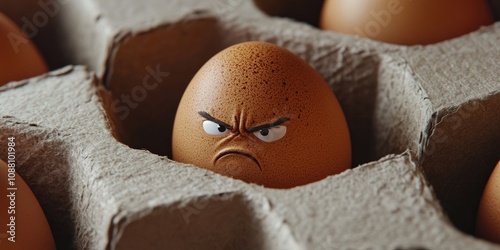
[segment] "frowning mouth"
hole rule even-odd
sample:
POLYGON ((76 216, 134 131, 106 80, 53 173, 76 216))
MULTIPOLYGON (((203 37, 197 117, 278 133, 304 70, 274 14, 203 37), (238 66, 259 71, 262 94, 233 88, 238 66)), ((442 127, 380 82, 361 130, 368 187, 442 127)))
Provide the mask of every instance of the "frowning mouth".
POLYGON ((260 164, 257 159, 253 156, 247 153, 239 151, 226 151, 221 153, 216 156, 215 161, 216 162, 221 158, 227 155, 235 154, 239 155, 244 156, 250 159, 254 162, 256 163, 262 173, 262 169, 260 164))

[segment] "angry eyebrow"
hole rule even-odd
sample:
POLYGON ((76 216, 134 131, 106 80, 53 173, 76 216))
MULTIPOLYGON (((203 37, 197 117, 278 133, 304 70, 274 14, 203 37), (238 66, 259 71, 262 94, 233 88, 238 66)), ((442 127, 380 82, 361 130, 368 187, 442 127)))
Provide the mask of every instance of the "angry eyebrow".
POLYGON ((233 130, 233 127, 228 124, 221 121, 220 120, 213 117, 209 114, 208 113, 203 111, 199 111, 198 114, 203 117, 207 120, 211 121, 225 127, 229 130, 233 130))
POLYGON ((252 133, 258 131, 262 129, 271 128, 282 124, 290 119, 289 117, 282 117, 273 122, 261 125, 253 127, 252 127, 248 129, 247 130, 248 133, 252 133))

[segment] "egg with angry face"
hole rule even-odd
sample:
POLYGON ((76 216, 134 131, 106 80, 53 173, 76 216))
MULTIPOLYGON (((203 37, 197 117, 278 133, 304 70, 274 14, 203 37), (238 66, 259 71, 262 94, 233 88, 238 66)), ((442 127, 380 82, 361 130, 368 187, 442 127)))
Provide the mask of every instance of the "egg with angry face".
POLYGON ((246 42, 227 48, 210 59, 197 73, 191 81, 182 98, 177 111, 173 129, 172 150, 174 160, 195 165, 224 175, 273 188, 288 188, 313 182, 348 169, 351 163, 351 146, 348 128, 343 112, 336 98, 322 77, 309 65, 295 54, 272 44, 260 42, 246 42))

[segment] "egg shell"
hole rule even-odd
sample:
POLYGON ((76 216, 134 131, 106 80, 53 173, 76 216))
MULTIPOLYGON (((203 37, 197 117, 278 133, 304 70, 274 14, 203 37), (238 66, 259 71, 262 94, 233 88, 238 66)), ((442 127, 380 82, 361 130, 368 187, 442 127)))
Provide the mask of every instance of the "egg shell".
POLYGON ((172 146, 174 160, 195 165, 225 175, 273 188, 287 188, 310 183, 341 172, 349 168, 351 163, 351 146, 349 132, 343 112, 336 98, 322 77, 309 65, 295 54, 272 44, 260 42, 246 42, 228 48, 211 58, 196 74, 185 91, 179 106, 174 124, 172 146), (284 117, 289 118, 283 124, 287 130, 283 138, 269 143, 260 140, 247 129, 276 121, 284 117), (202 124, 206 119, 199 115, 200 110, 234 127, 229 134, 222 136, 208 135, 203 129, 202 124), (230 154, 230 152, 240 152, 243 154, 230 154))
POLYGON ((481 26, 493 23, 492 15, 486 0, 464 0, 460 1, 446 0, 421 0, 417 1, 405 0, 326 0, 322 12, 320 24, 320 28, 348 34, 354 34, 385 42, 405 45, 430 44, 443 41, 466 34, 477 29, 481 26))
POLYGON ((8 232, 6 238, 0 238, 0 249, 23 250, 31 249, 44 250, 51 250, 56 249, 55 244, 50 227, 45 217, 44 213, 35 196, 31 191, 29 187, 19 175, 15 172, 14 182, 14 186, 10 185, 10 181, 8 178, 14 175, 10 172, 7 163, 0 160, 0 225, 3 225, 6 230, 2 234, 11 229, 10 226, 4 226, 11 224, 11 216, 14 216, 15 228, 12 235, 8 232), (7 239, 13 236, 14 243, 7 239), (17 190, 8 190, 8 188, 17 188, 17 190))
POLYGON ((19 27, 6 16, 0 12, 0 86, 1 86, 11 81, 16 81, 39 75, 47 72, 48 68, 44 60, 33 43, 23 34, 19 27))
POLYGON ((496 243, 500 244, 500 160, 491 175, 484 190, 479 207, 476 228, 476 235, 480 237, 496 243))

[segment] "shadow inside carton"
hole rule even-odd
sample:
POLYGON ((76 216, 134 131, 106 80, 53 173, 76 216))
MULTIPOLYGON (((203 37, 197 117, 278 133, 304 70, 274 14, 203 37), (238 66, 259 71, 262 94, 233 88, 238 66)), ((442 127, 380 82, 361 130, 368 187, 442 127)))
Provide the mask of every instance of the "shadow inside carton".
POLYGON ((324 0, 291 0, 254 0, 255 5, 262 11, 268 15, 273 16, 285 17, 293 19, 299 21, 304 22, 316 27, 319 27, 319 22, 321 11, 323 6, 324 0))
POLYGON ((255 210, 250 201, 242 195, 236 194, 222 194, 218 196, 198 197, 182 204, 172 204, 167 207, 158 207, 137 219, 113 230, 113 234, 120 234, 117 245, 107 247, 119 249, 142 249, 146 245, 151 249, 264 249, 275 244, 276 248, 280 242, 286 242, 290 236, 283 228, 266 233, 265 221, 270 219, 268 214, 255 210))
POLYGON ((483 100, 475 100, 462 106, 443 117, 437 117, 438 123, 427 140, 426 147, 421 160, 425 173, 444 209, 457 228, 469 234, 474 234, 479 201, 489 177, 499 159, 500 131, 498 127, 500 120, 500 93, 483 100))
POLYGON ((184 91, 191 79, 198 70, 216 51, 212 43, 215 24, 215 19, 204 19, 193 22, 187 22, 169 27, 161 27, 151 32, 146 33, 127 39, 115 49, 113 62, 105 80, 108 89, 101 91, 104 106, 113 128, 113 133, 117 139, 133 148, 146 149, 156 154, 171 156, 171 135, 177 107, 184 91))
MULTIPOLYGON (((71 184, 69 170, 71 164, 69 154, 67 151, 68 147, 58 140, 59 135, 57 131, 47 131, 41 128, 35 132, 31 124, 19 124, 18 121, 16 126, 0 126, 0 142, 7 142, 7 137, 15 137, 16 143, 16 171, 28 185, 38 201, 44 212, 50 226, 56 245, 58 249, 73 249, 76 224, 71 212, 67 212, 72 210, 71 184)), ((6 147, 0 147, 0 154, 3 160, 7 160, 2 157, 7 156, 6 147)))
MULTIPOLYGON (((326 79, 335 93, 343 109, 347 119, 351 135, 353 158, 353 167, 379 159, 389 154, 399 154, 409 149, 416 153, 419 149, 420 139, 427 125, 427 120, 432 104, 427 100, 418 83, 414 78, 414 74, 405 59, 382 54, 373 54, 369 55, 361 53, 354 48, 345 48, 342 53, 342 64, 341 73, 333 74, 332 78, 326 79)), ((332 54, 331 58, 339 58, 332 54)))
POLYGON ((495 18, 495 21, 500 21, 500 0, 489 0, 490 5, 492 9, 494 18, 495 18))
MULTIPOLYGON (((362 55, 347 48, 341 52, 342 62, 333 62, 341 65, 338 73, 333 75, 332 79, 326 79, 337 98, 344 112, 348 125, 351 139, 352 155, 352 168, 371 161, 376 160, 384 155, 378 153, 372 146, 377 144, 373 142, 374 138, 374 124, 376 124, 374 117, 377 107, 376 102, 378 97, 379 73, 380 61, 378 57, 374 55, 368 56, 362 55)), ((338 58, 338 55, 331 55, 331 58, 338 58)))

